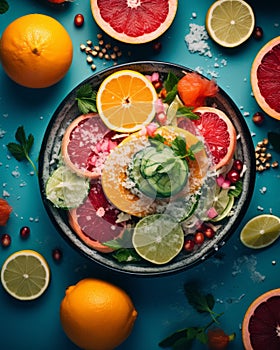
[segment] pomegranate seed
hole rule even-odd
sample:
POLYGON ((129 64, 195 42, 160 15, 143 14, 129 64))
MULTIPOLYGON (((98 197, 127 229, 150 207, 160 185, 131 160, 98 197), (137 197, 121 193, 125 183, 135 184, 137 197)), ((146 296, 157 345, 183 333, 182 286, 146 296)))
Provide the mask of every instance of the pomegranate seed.
POLYGON ((205 240, 205 236, 203 232, 198 231, 197 233, 196 231, 194 238, 194 242, 199 245, 203 244, 204 240, 205 240))
POLYGON ((263 123, 265 118, 264 117, 263 113, 259 112, 257 112, 253 115, 252 119, 255 124, 259 126, 263 123))
POLYGON ((233 169, 229 171, 227 175, 227 179, 232 183, 235 183, 240 180, 240 173, 234 169, 233 169))
POLYGON ((81 14, 77 14, 74 18, 74 23, 76 27, 80 27, 83 26, 84 22, 84 16, 81 14))
POLYGON ((206 226, 203 232, 204 232, 204 235, 209 239, 213 238, 215 235, 215 231, 210 226, 206 226))
POLYGON ((195 244, 195 242, 191 239, 187 239, 184 244, 184 249, 189 252, 192 252, 194 248, 195 244))
POLYGON ((52 255, 53 259, 56 261, 60 261, 62 259, 62 255, 63 255, 61 250, 59 248, 55 248, 54 250, 53 248, 52 255))
POLYGON ((162 45, 160 42, 155 42, 153 45, 153 49, 156 53, 157 52, 161 51, 162 45))
POLYGON ((30 233, 30 228, 26 226, 22 227, 20 230, 20 234, 21 238, 25 239, 29 237, 30 233))
POLYGON ((10 246, 11 242, 11 236, 8 234, 2 234, 1 239, 1 244, 3 247, 7 247, 10 246))
POLYGON ((236 171, 241 172, 243 168, 243 162, 241 160, 237 159, 235 161, 234 159, 233 168, 233 169, 238 170, 236 171))
POLYGON ((258 40, 262 39, 263 35, 263 31, 261 27, 257 26, 254 28, 253 34, 254 38, 258 40))

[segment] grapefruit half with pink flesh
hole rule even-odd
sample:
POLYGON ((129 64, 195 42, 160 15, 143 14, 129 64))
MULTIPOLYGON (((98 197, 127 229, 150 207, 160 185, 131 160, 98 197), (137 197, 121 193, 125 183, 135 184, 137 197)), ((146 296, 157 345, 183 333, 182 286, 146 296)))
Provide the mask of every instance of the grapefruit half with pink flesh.
MULTIPOLYGON (((202 135, 210 153, 211 154, 213 163, 216 169, 218 169, 226 165, 230 162, 233 157, 236 147, 236 131, 232 123, 225 113, 217 108, 211 107, 200 107, 193 110, 200 117, 196 120, 192 120, 197 129, 200 134, 202 135)), ((179 126, 179 127, 183 127, 183 120, 179 126)))
POLYGON ((266 349, 273 350, 280 350, 280 289, 273 289, 261 295, 254 301, 250 305, 245 314, 242 325, 242 338, 245 350, 262 350, 266 349))
POLYGON ((115 141, 111 139, 115 134, 115 132, 111 131, 106 127, 101 119, 100 119, 98 114, 91 113, 77 117, 67 128, 62 140, 61 151, 63 160, 69 168, 80 176, 94 179, 99 177, 101 173, 104 161, 110 152, 120 141, 115 141))
POLYGON ((98 251, 105 253, 112 252, 112 249, 104 245, 103 243, 117 238, 117 237, 121 236, 124 231, 125 227, 124 223, 117 224, 116 221, 120 213, 121 212, 108 202, 105 196, 100 181, 96 181, 91 184, 91 188, 88 196, 84 203, 77 208, 70 210, 69 215, 69 222, 72 228, 83 242, 90 247, 98 251))
POLYGON ((276 119, 280 120, 280 47, 280 36, 279 36, 271 40, 260 49, 253 62, 251 70, 251 84, 254 96, 257 102, 264 112, 276 119))
POLYGON ((171 25, 175 17, 178 5, 177 0, 91 0, 91 11, 96 22, 102 30, 110 36, 122 42, 133 44, 139 44, 149 42, 161 36, 171 25))

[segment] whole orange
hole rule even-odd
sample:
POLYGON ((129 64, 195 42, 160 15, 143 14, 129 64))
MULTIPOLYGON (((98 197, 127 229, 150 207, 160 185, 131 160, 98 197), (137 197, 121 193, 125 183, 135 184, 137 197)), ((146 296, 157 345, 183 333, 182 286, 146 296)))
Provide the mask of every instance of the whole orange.
POLYGON ((68 287, 60 306, 60 319, 64 331, 71 341, 81 348, 88 350, 112 350, 123 342, 130 334, 137 316, 137 312, 129 295, 122 289, 108 282, 99 279, 89 278, 85 278, 75 285, 68 287))
POLYGON ((71 66, 73 54, 73 47, 71 39, 65 28, 56 20, 49 16, 41 14, 30 14, 18 18, 9 24, 4 31, 0 43, 0 60, 4 70, 10 78, 19 84, 31 88, 43 88, 51 86, 61 80, 65 75, 71 66))

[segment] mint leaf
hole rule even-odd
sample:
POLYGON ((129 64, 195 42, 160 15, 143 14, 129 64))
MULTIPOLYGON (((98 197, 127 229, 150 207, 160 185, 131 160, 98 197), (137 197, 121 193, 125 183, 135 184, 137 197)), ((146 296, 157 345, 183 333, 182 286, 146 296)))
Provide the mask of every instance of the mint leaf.
POLYGON ((23 126, 19 126, 15 134, 15 138, 18 143, 12 142, 11 142, 7 144, 7 148, 16 160, 21 161, 25 159, 30 163, 34 170, 37 175, 38 173, 35 164, 34 164, 29 155, 29 154, 34 143, 34 137, 31 133, 26 139, 26 135, 23 126))
POLYGON ((203 313, 207 312, 207 313, 213 309, 215 302, 213 296, 210 294, 202 294, 196 287, 186 284, 184 287, 185 293, 187 297, 189 303, 193 306, 195 310, 201 313, 203 313))
POLYGON ((0 0, 0 14, 3 14, 8 11, 9 7, 9 5, 7 1, 5 0, 0 0))
POLYGON ((199 116, 197 114, 193 113, 193 107, 188 107, 182 106, 184 107, 179 107, 176 114, 177 117, 182 117, 189 118, 191 120, 195 120, 199 119, 199 116))
POLYGON ((234 187, 234 189, 231 188, 228 193, 229 196, 232 196, 236 198, 239 197, 242 191, 243 184, 242 181, 239 181, 234 184, 235 189, 234 187))
POLYGON ((112 253, 112 255, 117 261, 122 263, 129 262, 136 262, 141 260, 140 256, 139 256, 133 248, 121 248, 112 253))
POLYGON ((164 83, 164 86, 167 92, 169 92, 173 90, 174 90, 175 87, 177 91, 177 84, 179 80, 179 79, 176 75, 171 72, 169 72, 166 80, 164 83))
POLYGON ((178 136, 172 141, 171 146, 172 149, 176 155, 183 158, 186 157, 187 150, 186 149, 186 142, 185 138, 181 136, 178 136))
POLYGON ((169 91, 164 99, 164 103, 171 104, 171 103, 175 98, 177 94, 177 86, 176 86, 170 91, 169 91))
POLYGON ((81 113, 86 114, 90 112, 97 112, 96 103, 96 91, 93 90, 90 84, 86 84, 82 86, 81 86, 77 92, 76 99, 78 106, 79 109, 81 113))
POLYGON ((270 144, 271 144, 273 148, 276 152, 280 153, 280 134, 276 132, 268 132, 268 139, 270 144))

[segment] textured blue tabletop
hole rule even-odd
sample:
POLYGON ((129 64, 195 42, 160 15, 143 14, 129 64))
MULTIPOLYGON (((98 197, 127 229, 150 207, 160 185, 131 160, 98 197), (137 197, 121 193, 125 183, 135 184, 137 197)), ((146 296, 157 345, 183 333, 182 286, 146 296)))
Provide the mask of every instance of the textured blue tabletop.
MULTIPOLYGON (((12 252, 22 249, 34 249, 43 254, 50 266, 52 276, 50 286, 43 296, 33 302, 20 302, 12 298, 0 287, 0 350, 39 350, 78 349, 67 338, 61 327, 59 317, 59 307, 66 288, 84 277, 98 277, 117 284, 129 293, 138 311, 138 317, 131 335, 118 349, 123 350, 157 350, 159 341, 174 331, 185 327, 205 324, 205 316, 196 313, 188 303, 182 289, 185 282, 196 279, 204 290, 213 294, 216 301, 215 311, 225 313, 220 319, 221 327, 228 333, 236 332, 237 337, 228 349, 242 349, 241 325, 246 309, 255 298, 264 292, 280 286, 280 264, 279 241, 266 249, 250 250, 242 245, 239 238, 240 230, 250 218, 263 213, 271 213, 280 216, 279 185, 280 168, 257 173, 255 188, 250 206, 240 226, 221 250, 213 257, 191 269, 170 276, 147 278, 139 278, 110 271, 79 254, 59 235, 47 215, 42 202, 36 175, 32 174, 28 163, 15 161, 6 149, 6 144, 13 140, 17 126, 23 125, 27 133, 32 133, 36 139, 31 155, 33 159, 37 159, 44 133, 49 121, 60 102, 74 87, 93 73, 79 45, 89 39, 95 41, 100 30, 92 18, 89 0, 77 0, 59 9, 39 0, 8 0, 10 7, 7 13, 0 15, 0 35, 9 23, 20 16, 31 13, 41 13, 50 15, 60 21, 70 33, 74 47, 73 63, 66 77, 56 85, 46 89, 32 90, 17 85, 8 78, 0 65, 0 196, 8 200, 13 209, 9 222, 5 227, 0 227, 0 234, 7 233, 12 237, 12 244, 7 248, 0 247, 0 266, 12 252), (76 13, 82 13, 86 19, 82 28, 74 27, 73 20, 76 13), (22 226, 29 226, 32 231, 27 241, 20 238, 19 231, 22 226), (57 264, 52 257, 53 248, 60 248, 63 252, 63 260, 57 264)), ((140 46, 120 45, 123 54, 118 63, 148 59, 177 63, 199 71, 208 77, 215 77, 219 86, 229 94, 240 110, 251 132, 254 144, 266 137, 269 131, 280 131, 280 122, 266 116, 263 126, 256 126, 252 121, 252 115, 260 109, 252 96, 250 81, 250 67, 257 52, 266 42, 280 34, 279 2, 273 0, 261 1, 250 1, 255 13, 257 25, 263 27, 264 35, 261 40, 250 39, 240 47, 230 50, 219 47, 209 39, 205 39, 211 55, 205 55, 190 51, 184 38, 190 31, 190 24, 204 25, 205 15, 213 0, 193 1, 179 0, 178 12, 172 26, 160 39, 162 50, 156 53, 150 43, 140 46)), ((97 60, 97 71, 110 67, 111 63, 104 60, 97 60)), ((271 150, 273 159, 279 161, 279 154, 271 150)), ((202 344, 196 343, 193 349, 203 349, 202 344)))

